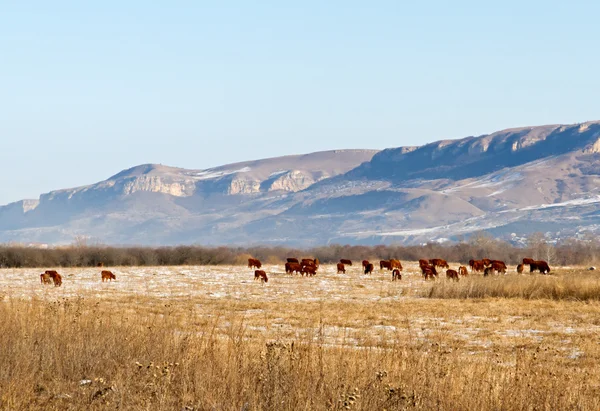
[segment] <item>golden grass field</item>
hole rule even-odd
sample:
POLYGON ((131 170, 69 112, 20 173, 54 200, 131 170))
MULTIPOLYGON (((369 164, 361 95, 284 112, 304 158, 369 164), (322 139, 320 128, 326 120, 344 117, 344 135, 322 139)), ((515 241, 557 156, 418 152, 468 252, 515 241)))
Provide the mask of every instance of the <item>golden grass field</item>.
POLYGON ((404 263, 403 279, 392 283, 389 271, 378 271, 366 277, 359 267, 349 267, 347 274, 336 274, 335 265, 321 266, 317 276, 310 278, 284 274, 283 264, 262 267, 270 275, 267 285, 254 280, 253 271, 243 266, 109 267, 117 276, 115 283, 100 282, 100 268, 57 269, 63 276, 63 287, 41 286, 39 275, 44 269, 4 269, 0 271, 0 403, 1 409, 247 410, 400 410, 404 409, 477 410, 600 410, 600 275, 581 268, 557 268, 548 276, 514 273, 486 278, 472 274, 456 283, 444 279, 424 282, 416 263, 404 263))

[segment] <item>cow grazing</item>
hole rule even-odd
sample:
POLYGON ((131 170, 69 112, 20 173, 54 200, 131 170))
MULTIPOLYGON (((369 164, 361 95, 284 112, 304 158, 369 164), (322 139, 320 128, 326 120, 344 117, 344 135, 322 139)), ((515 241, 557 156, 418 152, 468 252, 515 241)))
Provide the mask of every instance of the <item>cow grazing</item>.
POLYGON ((388 270, 392 270, 392 269, 390 261, 385 260, 381 260, 380 263, 380 270, 383 270, 384 268, 388 270))
POLYGON ((362 263, 362 267, 365 268, 369 263, 369 261, 367 260, 363 260, 362 263))
POLYGON ((248 268, 253 268, 260 269, 262 265, 260 261, 258 259, 250 258, 248 260, 248 268))
POLYGON ((374 268, 373 264, 369 263, 365 266, 364 271, 364 275, 373 273, 374 268))
POLYGON ((525 267, 525 265, 529 265, 536 262, 535 261, 535 260, 531 258, 523 258, 522 263, 525 267))
POLYGON ((494 261, 493 263, 492 261, 491 267, 495 272, 506 274, 507 267, 506 266, 503 262, 499 261, 494 261))
POLYGON ((52 280, 49 274, 45 273, 41 273, 43 274, 40 274, 40 279, 42 284, 51 284, 52 282, 52 280))
POLYGON ((429 261, 427 260, 421 259, 420 258, 419 263, 420 268, 427 267, 429 266, 429 261))
POLYGON ((473 267, 473 271, 476 272, 480 272, 484 271, 485 267, 484 263, 482 261, 476 260, 478 261, 474 261, 473 267))
POLYGON ((101 272, 101 276, 102 282, 116 280, 116 276, 110 271, 104 270, 102 271, 101 272))
POLYGON ((449 268, 446 272, 446 275, 448 279, 452 279, 456 281, 459 281, 459 275, 457 271, 450 269, 449 268))
POLYGON ((524 270, 524 265, 522 264, 517 265, 517 269, 516 267, 518 273, 521 274, 522 274, 524 270))
POLYGON ((491 266, 492 262, 492 260, 485 258, 481 260, 485 267, 491 266))
POLYGON ((429 278, 433 279, 437 276, 437 272, 435 272, 435 268, 432 266, 428 266, 430 267, 422 267, 422 270, 425 281, 426 280, 430 279, 429 278))
POLYGON ((399 280, 403 279, 402 278, 402 276, 399 270, 398 269, 394 269, 392 272, 392 281, 399 280))
POLYGON ((403 269, 402 265, 400 261, 396 259, 392 259, 391 258, 390 263, 392 269, 397 269, 400 271, 404 270, 403 269))
POLYGON ((463 276, 467 276, 468 274, 467 268, 464 266, 460 266, 458 270, 459 275, 463 276))
POLYGON ((341 259, 340 262, 341 263, 345 265, 352 266, 352 261, 348 259, 341 259))
POLYGON ((268 278, 266 272, 262 270, 255 270, 255 274, 254 279, 256 280, 260 279, 262 281, 260 282, 266 283, 268 282, 268 278))
POLYGON ((299 263, 299 260, 296 258, 287 258, 287 262, 290 263, 299 263))
POLYGON ((302 259, 301 261, 301 265, 311 265, 318 266, 318 260, 316 259, 302 259))
POLYGON ((317 274, 317 267, 314 265, 303 265, 300 272, 303 276, 305 273, 308 277, 308 275, 313 276, 317 274))
POLYGON ((530 264, 530 271, 531 273, 537 270, 542 274, 546 274, 550 272, 550 268, 547 262, 542 260, 538 260, 530 264))
POLYGON ((53 270, 46 270, 45 273, 46 274, 53 280, 55 287, 61 286, 62 284, 62 277, 57 271, 53 270))
POLYGON ((293 274, 295 271, 297 274, 301 273, 302 269, 302 267, 299 263, 295 262, 289 262, 285 264, 285 267, 286 273, 293 274))
POLYGON ((337 273, 346 273, 345 267, 343 263, 337 263, 337 273))

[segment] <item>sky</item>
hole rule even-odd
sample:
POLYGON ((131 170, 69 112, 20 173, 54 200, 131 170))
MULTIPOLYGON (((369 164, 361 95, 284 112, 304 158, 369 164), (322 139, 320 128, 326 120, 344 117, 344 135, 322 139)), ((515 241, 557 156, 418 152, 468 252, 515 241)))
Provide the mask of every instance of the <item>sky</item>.
POLYGON ((419 2, 389 1, 178 1, 162 2, 105 0, 101 2, 6 0, 0 3, 0 166, 0 205, 53 190, 95 183, 132 166, 151 162, 198 170, 245 160, 342 148, 381 149, 489 133, 511 127, 550 124, 568 124, 600 119, 600 56, 598 48, 600 1, 507 1, 497 2, 432 0, 419 2))

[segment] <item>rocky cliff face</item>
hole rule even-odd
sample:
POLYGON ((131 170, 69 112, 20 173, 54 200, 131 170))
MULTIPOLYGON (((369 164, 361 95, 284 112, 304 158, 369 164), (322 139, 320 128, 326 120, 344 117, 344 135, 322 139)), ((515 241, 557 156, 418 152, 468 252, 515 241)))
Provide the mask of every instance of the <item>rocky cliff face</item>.
POLYGON ((482 229, 512 242, 534 231, 542 231, 557 239, 600 231, 600 121, 580 124, 517 128, 477 137, 439 141, 419 147, 399 147, 381 151, 345 150, 252 161, 204 170, 190 170, 158 165, 143 165, 126 170, 102 182, 93 185, 43 194, 39 200, 14 203, 0 208, 0 241, 68 243, 76 236, 90 236, 105 244, 283 244, 301 246, 330 243, 417 243, 454 240, 482 229))

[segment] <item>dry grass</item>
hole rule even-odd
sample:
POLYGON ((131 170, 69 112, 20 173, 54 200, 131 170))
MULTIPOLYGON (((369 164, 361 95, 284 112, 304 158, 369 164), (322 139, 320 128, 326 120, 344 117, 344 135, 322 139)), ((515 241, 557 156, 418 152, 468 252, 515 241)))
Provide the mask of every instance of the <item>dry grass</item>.
MULTIPOLYGON (((495 298, 451 299, 421 298, 436 289, 462 287, 442 281, 425 284, 413 264, 409 264, 402 282, 392 283, 388 274, 376 274, 368 278, 356 273, 337 275, 334 267, 325 267, 318 277, 308 279, 278 274, 280 266, 269 266, 270 282, 265 286, 253 281, 251 272, 238 267, 212 268, 199 267, 160 269, 116 270, 118 282, 102 284, 94 271, 64 270, 65 285, 61 288, 41 287, 35 270, 2 271, 0 290, 5 299, 0 308, 0 409, 264 410, 386 410, 407 409, 476 410, 519 409, 598 409, 600 405, 600 375, 596 372, 600 357, 600 304, 592 299, 587 302, 551 299, 495 298)), ((538 281, 538 277, 511 275, 515 281, 538 281)), ((558 279, 568 281, 564 273, 558 279)))

